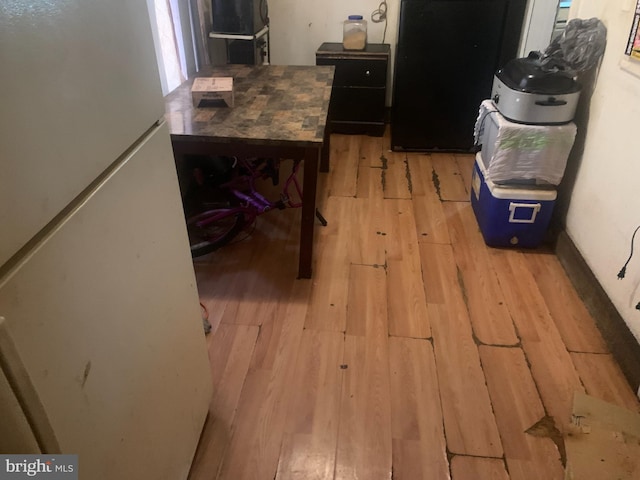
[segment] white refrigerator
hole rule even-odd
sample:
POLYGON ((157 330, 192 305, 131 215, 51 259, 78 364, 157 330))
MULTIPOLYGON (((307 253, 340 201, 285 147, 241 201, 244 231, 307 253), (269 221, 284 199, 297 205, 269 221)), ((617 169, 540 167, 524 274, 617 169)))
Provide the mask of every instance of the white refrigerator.
POLYGON ((145 0, 69 0, 47 1, 9 0, 0 4, 0 453, 52 453, 79 454, 79 478, 95 480, 186 479, 211 399, 211 378, 198 298, 168 130, 162 119, 164 108, 145 0))

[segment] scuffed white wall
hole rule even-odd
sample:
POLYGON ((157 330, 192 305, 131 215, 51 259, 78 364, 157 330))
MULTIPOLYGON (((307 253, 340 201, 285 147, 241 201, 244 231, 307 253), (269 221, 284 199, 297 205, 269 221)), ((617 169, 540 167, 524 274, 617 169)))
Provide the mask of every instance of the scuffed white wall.
POLYGON ((617 280, 617 274, 629 254, 631 234, 640 222, 640 92, 640 62, 632 64, 624 54, 636 0, 574 0, 570 14, 572 18, 600 18, 608 29, 607 47, 592 100, 584 152, 567 215, 567 233, 573 241, 635 336, 640 342, 640 312, 634 308, 640 300, 640 233, 636 238, 636 251, 623 280, 617 280))

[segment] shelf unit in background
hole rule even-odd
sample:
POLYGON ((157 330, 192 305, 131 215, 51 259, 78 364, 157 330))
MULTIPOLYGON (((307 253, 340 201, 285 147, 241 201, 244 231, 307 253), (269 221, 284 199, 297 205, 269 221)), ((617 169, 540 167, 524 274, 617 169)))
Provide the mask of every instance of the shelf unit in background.
POLYGON ((261 30, 251 35, 239 34, 219 33, 213 32, 209 33, 209 37, 213 39, 221 39, 225 41, 227 64, 240 64, 261 65, 270 63, 270 53, 269 30, 269 26, 264 26, 261 30))

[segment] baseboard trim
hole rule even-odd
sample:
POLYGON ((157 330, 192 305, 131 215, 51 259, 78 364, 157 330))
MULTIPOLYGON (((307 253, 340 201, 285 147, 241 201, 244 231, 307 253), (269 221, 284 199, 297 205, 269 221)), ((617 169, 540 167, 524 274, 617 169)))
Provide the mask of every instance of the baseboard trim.
POLYGON ((634 392, 639 390, 640 382, 640 345, 620 315, 566 231, 562 231, 558 236, 555 251, 558 258, 588 310, 593 317, 609 348, 634 392))

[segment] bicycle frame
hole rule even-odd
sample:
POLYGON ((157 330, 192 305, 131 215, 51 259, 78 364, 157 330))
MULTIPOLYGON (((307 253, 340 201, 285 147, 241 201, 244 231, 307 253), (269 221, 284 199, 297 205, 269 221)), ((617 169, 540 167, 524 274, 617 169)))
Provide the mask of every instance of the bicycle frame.
MULTIPOLYGON (((297 177, 301 161, 294 161, 293 167, 281 191, 279 200, 274 202, 268 199, 258 192, 255 185, 256 180, 272 177, 273 173, 267 170, 274 166, 264 159, 236 159, 237 163, 235 167, 237 174, 228 182, 221 184, 220 188, 227 191, 240 201, 239 206, 226 208, 217 208, 200 213, 195 224, 202 228, 231 215, 241 213, 245 215, 249 223, 253 222, 256 217, 273 209, 298 208, 302 207, 302 189, 297 177), (296 201, 291 197, 290 192, 292 185, 297 196, 296 201)), ((279 160, 275 160, 276 164, 276 175, 279 170, 279 160)))

